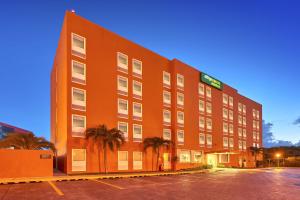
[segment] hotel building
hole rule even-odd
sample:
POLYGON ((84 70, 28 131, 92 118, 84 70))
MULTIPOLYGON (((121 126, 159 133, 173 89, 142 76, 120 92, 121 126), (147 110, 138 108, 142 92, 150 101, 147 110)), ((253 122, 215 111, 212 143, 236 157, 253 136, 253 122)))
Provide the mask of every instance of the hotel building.
POLYGON ((97 145, 86 140, 84 133, 86 128, 94 127, 100 124, 104 124, 111 128, 115 127, 124 132, 127 142, 119 149, 115 151, 108 151, 108 172, 117 172, 152 171, 152 151, 143 152, 143 139, 150 137, 161 137, 173 141, 174 145, 168 150, 162 148, 159 162, 163 164, 165 170, 171 169, 176 170, 195 167, 204 164, 230 166, 237 166, 254 167, 254 157, 249 147, 262 147, 262 105, 246 97, 239 94, 237 90, 218 80, 176 59, 170 60, 99 26, 71 12, 66 12, 51 74, 51 141, 55 143, 58 150, 58 165, 61 170, 69 174, 76 173, 91 173, 104 172, 103 154, 98 155, 97 145), (100 168, 98 162, 100 156, 100 168))

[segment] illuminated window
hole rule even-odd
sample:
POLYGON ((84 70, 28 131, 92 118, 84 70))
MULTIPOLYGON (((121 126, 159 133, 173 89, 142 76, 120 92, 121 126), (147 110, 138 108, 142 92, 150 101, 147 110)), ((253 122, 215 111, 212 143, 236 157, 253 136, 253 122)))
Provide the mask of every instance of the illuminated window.
POLYGON ((118 151, 118 170, 128 170, 128 151, 118 151))
POLYGON ((141 170, 143 168, 142 165, 142 152, 138 152, 134 151, 133 154, 133 169, 136 170, 141 170))
POLYGON ((180 163, 190 163, 191 159, 190 161, 190 151, 186 150, 178 150, 179 158, 180 163))

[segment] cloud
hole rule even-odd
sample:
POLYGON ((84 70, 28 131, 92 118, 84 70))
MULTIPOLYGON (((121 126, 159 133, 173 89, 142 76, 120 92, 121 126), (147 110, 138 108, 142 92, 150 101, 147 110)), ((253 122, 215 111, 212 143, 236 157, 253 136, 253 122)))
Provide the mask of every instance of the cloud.
POLYGON ((300 117, 298 117, 294 122, 293 124, 296 125, 300 125, 300 117))
MULTIPOLYGON (((300 140, 299 142, 294 144, 290 141, 282 140, 276 140, 274 136, 272 131, 273 123, 266 123, 263 119, 263 141, 264 147, 270 148, 268 147, 285 146, 300 146, 300 140)), ((299 119, 299 123, 296 123, 300 125, 300 118, 299 119)))

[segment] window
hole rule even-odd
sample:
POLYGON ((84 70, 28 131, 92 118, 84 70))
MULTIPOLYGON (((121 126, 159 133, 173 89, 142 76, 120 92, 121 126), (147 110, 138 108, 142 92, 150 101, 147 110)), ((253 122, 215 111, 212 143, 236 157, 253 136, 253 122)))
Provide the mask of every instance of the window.
POLYGON ((138 76, 136 77, 141 77, 142 75, 142 62, 138 60, 134 59, 132 60, 133 68, 133 75, 138 76))
POLYGON ((126 140, 128 140, 128 123, 126 122, 120 122, 119 120, 118 125, 118 130, 119 130, 123 133, 126 140))
POLYGON ((206 87, 206 96, 209 100, 210 99, 212 95, 211 90, 211 88, 210 87, 206 87))
POLYGON ((118 151, 118 170, 128 170, 128 151, 118 151))
POLYGON ((238 103, 238 112, 240 112, 241 114, 243 107, 241 103, 240 103, 238 103))
POLYGON ((223 94, 223 104, 228 105, 228 95, 227 94, 223 94))
POLYGON ((133 97, 141 99, 142 95, 142 83, 137 81, 133 81, 133 97))
POLYGON ((223 109, 223 117, 224 119, 228 119, 228 109, 224 108, 223 109))
POLYGON ((86 118, 85 116, 77 115, 72 115, 72 136, 75 137, 82 137, 84 136, 84 132, 86 128, 86 118))
POLYGON ((206 136, 206 143, 208 147, 211 147, 212 145, 212 135, 208 134, 206 136))
POLYGON ((256 110, 254 108, 252 111, 253 118, 255 119, 256 117, 256 110))
POLYGON ((223 133, 226 134, 228 133, 228 123, 223 122, 223 133))
POLYGON ((141 170, 142 168, 142 152, 133 152, 133 169, 136 170, 141 170))
POLYGON ((207 114, 211 114, 212 112, 212 104, 208 102, 206 104, 206 112, 207 114))
POLYGON ((184 124, 184 113, 180 111, 177 111, 177 123, 182 124, 184 124))
POLYGON ((256 143, 252 143, 254 144, 251 146, 256 147, 256 143))
POLYGON ((123 99, 118 99, 118 112, 119 114, 128 115, 128 101, 123 99))
POLYGON ((258 142, 257 144, 257 148, 260 148, 260 146, 258 142))
POLYGON ((179 153, 179 159, 180 163, 189 163, 190 161, 190 151, 186 150, 177 150, 179 151, 178 155, 179 153))
POLYGON ((229 154, 219 154, 219 163, 229 163, 230 159, 229 158, 229 154))
POLYGON ((232 121, 233 121, 233 111, 231 110, 229 110, 229 120, 232 121))
POLYGON ((256 121, 253 121, 253 129, 256 129, 256 121))
POLYGON ((168 110, 164 110, 163 113, 163 121, 166 123, 171 123, 171 112, 168 110))
POLYGON ((142 125, 137 124, 133 124, 133 141, 140 141, 138 142, 142 141, 142 125))
POLYGON ((229 131, 230 135, 233 135, 234 131, 233 126, 233 124, 229 124, 229 131))
POLYGON ((257 131, 256 137, 257 141, 260 139, 259 131, 258 133, 257 131))
POLYGON ((202 161, 202 152, 200 151, 192 151, 191 154, 193 155, 192 159, 193 157, 193 162, 196 163, 201 163, 202 161))
POLYGON ((243 129, 243 137, 246 138, 247 136, 246 129, 243 129))
POLYGON ((86 104, 86 91, 81 89, 76 88, 72 88, 72 108, 75 109, 81 110, 85 110, 86 104))
POLYGON ((204 102, 203 100, 199 100, 199 110, 200 112, 204 112, 205 109, 204 102))
POLYGON ((211 131, 212 129, 212 120, 208 118, 206 120, 206 125, 207 131, 211 131))
POLYGON ((198 85, 198 93, 200 96, 204 96, 204 84, 200 83, 198 85))
POLYGON ((240 140, 238 141, 239 149, 240 150, 242 150, 243 146, 242 141, 240 140))
POLYGON ((240 115, 238 115, 238 124, 241 125, 242 125, 242 120, 243 122, 242 117, 241 115, 240 115))
POLYGON ((253 140, 256 140, 256 132, 254 130, 253 135, 253 140))
POLYGON ((204 129, 205 127, 205 118, 203 116, 199 116, 199 127, 200 129, 204 129))
POLYGON ((85 84, 86 82, 86 65, 82 63, 72 60, 72 81, 78 83, 85 84))
POLYGON ((169 129, 163 129, 163 139, 167 140, 171 140, 171 130, 169 129))
POLYGON ((243 122, 243 126, 246 126, 246 117, 244 115, 242 121, 243 122))
POLYGON ((242 128, 238 128, 238 136, 241 137, 242 137, 243 132, 242 134, 242 128))
POLYGON ((163 91, 163 103, 167 104, 171 104, 171 93, 167 91, 163 91))
POLYGON ((118 52, 117 55, 117 62, 118 68, 122 71, 123 71, 127 72, 128 68, 128 56, 122 53, 118 52))
POLYGON ((247 149, 246 142, 247 141, 243 141, 243 150, 246 150, 247 149))
POLYGON ((171 84, 170 73, 164 71, 163 74, 163 84, 167 86, 170 86, 171 84))
POLYGON ((246 105, 243 105, 243 114, 246 114, 246 105))
POLYGON ((199 135, 199 143, 202 148, 205 144, 205 134, 201 133, 199 135))
POLYGON ((260 115, 260 114, 258 110, 256 112, 256 117, 259 121, 260 115))
POLYGON ((177 74, 177 86, 183 88, 184 86, 184 76, 180 74, 177 74))
POLYGON ((72 149, 72 171, 86 171, 86 149, 72 149))
POLYGON ((184 131, 182 130, 177 130, 177 139, 178 143, 182 143, 180 144, 184 143, 184 131))
POLYGON ((231 96, 229 96, 229 106, 232 107, 233 107, 233 97, 231 96))
POLYGON ((177 93, 177 105, 184 106, 184 94, 180 93, 177 93))
POLYGON ((260 128, 260 124, 258 120, 256 125, 257 129, 258 131, 260 128))
POLYGON ((229 138, 229 147, 232 148, 234 147, 234 142, 233 138, 229 138))
POLYGON ((120 94, 124 94, 127 95, 128 91, 128 79, 126 77, 118 76, 118 92, 119 90, 120 94))
POLYGON ((224 148, 228 148, 228 137, 223 137, 223 146, 224 148))
POLYGON ((72 53, 75 55, 80 57, 85 58, 86 50, 86 40, 85 38, 74 33, 72 33, 72 53))

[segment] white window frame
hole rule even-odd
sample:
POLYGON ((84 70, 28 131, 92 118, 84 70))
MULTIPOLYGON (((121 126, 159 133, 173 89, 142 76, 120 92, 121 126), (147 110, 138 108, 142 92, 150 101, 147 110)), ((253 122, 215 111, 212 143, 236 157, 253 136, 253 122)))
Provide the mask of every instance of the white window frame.
POLYGON ((143 168, 143 153, 139 151, 133 151, 133 158, 132 156, 133 162, 133 170, 142 170, 143 168), (134 154, 138 154, 136 153, 140 154, 140 156, 141 160, 137 160, 133 159, 135 158, 135 156, 134 154))
POLYGON ((179 160, 180 163, 190 163, 191 161, 191 154, 189 150, 178 150, 179 160), (183 156, 187 158, 188 159, 183 160, 181 154, 182 156, 182 154, 186 156, 183 156))
POLYGON ((212 119, 208 118, 206 118, 206 128, 208 131, 212 131, 212 119), (209 127, 209 122, 211 124, 209 127))
POLYGON ((210 87, 206 86, 206 97, 210 99, 211 97, 212 99, 212 89, 210 87), (208 93, 208 91, 209 91, 209 92, 208 93))
POLYGON ((171 111, 169 110, 164 109, 163 112, 163 122, 167 123, 171 123, 171 111), (170 117, 168 118, 170 119, 165 118, 165 113, 168 113, 170 117))
POLYGON ((177 82, 176 80, 177 86, 178 87, 184 88, 184 76, 180 74, 177 73, 177 80, 176 78, 177 82), (181 78, 182 82, 179 81, 181 78))
POLYGON ((169 72, 163 71, 163 84, 168 85, 166 86, 171 86, 171 76, 169 72), (169 78, 169 80, 167 80, 169 81, 165 80, 165 76, 168 76, 169 78))
POLYGON ((77 81, 72 79, 72 82, 77 82, 75 83, 84 84, 85 86, 86 78, 86 64, 83 63, 75 60, 72 60, 71 64, 72 66, 72 78, 78 79, 84 82, 77 81), (76 63, 80 65, 82 65, 84 73, 83 75, 75 72, 74 69, 74 64, 76 63))
POLYGON ((256 110, 256 119, 259 120, 260 118, 260 114, 259 110, 256 110))
POLYGON ((230 123, 229 126, 229 134, 232 135, 233 135, 234 131, 234 127, 233 124, 230 123))
POLYGON ((247 133, 246 129, 242 129, 243 134, 243 138, 246 138, 247 137, 247 133))
POLYGON ((238 141, 239 150, 242 150, 243 148, 243 141, 241 140, 238 141))
POLYGON ((200 96, 204 96, 205 92, 205 88, 204 84, 200 83, 198 85, 198 93, 200 96))
POLYGON ((223 94, 223 104, 228 105, 228 95, 227 94, 223 94))
POLYGON ((227 122, 223 122, 223 133, 227 133, 226 134, 228 133, 229 126, 228 128, 228 123, 227 122))
POLYGON ((133 86, 132 84, 133 90, 133 95, 138 95, 136 96, 142 97, 142 83, 138 81, 133 80, 133 86), (141 89, 141 91, 139 91, 135 90, 135 86, 134 88, 135 85, 139 85, 141 89))
POLYGON ((246 121, 246 117, 244 116, 243 115, 242 120, 243 126, 246 126, 247 125, 246 121))
POLYGON ((242 103, 239 102, 238 105, 238 112, 242 113, 243 106, 242 103))
POLYGON ((223 148, 228 148, 229 144, 228 137, 223 137, 223 148))
POLYGON ((243 132, 242 128, 239 127, 238 130, 238 135, 239 137, 243 137, 243 132))
POLYGON ((86 38, 75 33, 71 33, 71 45, 72 51, 74 51, 81 54, 86 55, 86 38), (74 46, 73 41, 74 36, 80 38, 78 39, 83 39, 84 44, 84 48, 83 49, 78 47, 74 46))
POLYGON ((124 134, 125 139, 128 140, 128 126, 128 122, 120 121, 118 121, 118 130, 122 131, 124 134), (120 129, 120 127, 123 125, 121 124, 125 125, 124 124, 126 125, 126 129, 127 131, 125 132, 120 129))
POLYGON ((184 106, 184 94, 179 92, 177 92, 177 105, 182 106, 184 106), (179 97, 182 97, 182 101, 178 100, 181 98, 179 97))
POLYGON ((171 104, 171 93, 168 91, 164 90, 163 93, 163 103, 167 104, 171 104), (167 99, 166 100, 165 95, 169 96, 169 99, 167 99))
POLYGON ((72 149, 72 171, 86 171, 86 160, 87 162, 86 153, 86 149, 72 149), (74 153, 75 151, 79 151, 80 150, 84 151, 84 157, 85 159, 81 161, 75 161, 74 158, 74 153))
POLYGON ((234 139, 233 138, 229 138, 229 147, 232 148, 234 147, 234 139))
POLYGON ((128 115, 128 100, 120 98, 118 98, 118 112, 119 114, 128 115), (126 102, 127 108, 126 110, 121 110, 120 106, 120 102, 126 102))
POLYGON ((229 106, 232 107, 233 107, 234 101, 232 96, 229 96, 229 106))
POLYGON ((126 93, 127 95, 128 91, 128 78, 123 76, 118 75, 118 82, 117 80, 118 91, 121 91, 126 93), (119 81, 122 80, 120 79, 126 80, 126 87, 121 86, 119 81))
POLYGON ((177 130, 177 142, 180 143, 184 143, 184 130, 177 130), (181 132, 183 136, 181 139, 179 136, 179 135, 181 132))
POLYGON ((199 100, 198 105, 199 103, 198 108, 199 106, 199 112, 205 112, 205 102, 203 100, 199 100), (202 103, 203 107, 200 106, 202 103))
POLYGON ((118 170, 128 170, 128 159, 129 161, 128 156, 128 151, 123 151, 118 151, 118 170), (120 153, 125 153, 126 152, 127 156, 125 157, 127 157, 127 161, 123 161, 119 160, 120 156, 120 153))
POLYGON ((243 105, 243 109, 242 110, 243 114, 246 114, 246 105, 243 105))
POLYGON ((163 139, 167 140, 171 140, 171 136, 172 138, 171 133, 171 129, 163 129, 163 139), (169 136, 167 138, 165 134, 166 133, 168 133, 169 136))
POLYGON ((208 114, 212 114, 212 103, 208 102, 206 102, 206 113, 208 114))
POLYGON ((246 150, 247 149, 247 145, 246 141, 243 141, 243 150, 246 150))
POLYGON ((133 136, 133 140, 136 139, 140 140, 141 139, 142 141, 143 135, 143 129, 141 124, 133 124, 133 129, 132 130, 133 136), (140 135, 136 133, 135 132, 135 127, 140 127, 141 133, 140 135))
POLYGON ((180 111, 177 111, 177 123, 182 124, 184 124, 184 112, 180 111), (179 118, 180 115, 182 115, 182 119, 179 118))
POLYGON ((234 112, 231 110, 228 111, 229 115, 229 120, 232 121, 233 121, 233 118, 234 112))
POLYGON ((84 107, 85 110, 86 104, 86 90, 74 87, 72 87, 72 105, 80 106, 84 107), (74 99, 74 92, 75 90, 82 91, 84 95, 84 99, 83 101, 79 101, 74 99))
POLYGON ((213 139, 211 134, 206 134, 206 142, 207 146, 212 146, 213 140, 212 142, 213 139), (209 142, 209 140, 210 140, 210 141, 209 142))
POLYGON ((228 119, 229 111, 227 108, 223 108, 223 117, 224 119, 228 119))
POLYGON ((253 119, 256 119, 256 110, 254 109, 252 109, 252 115, 253 119))
POLYGON ((143 108, 142 109, 142 104, 137 102, 133 102, 133 108, 132 106, 133 110, 133 117, 135 117, 142 118, 143 108), (135 106, 140 106, 141 113, 140 111, 140 113, 136 111, 135 106))
POLYGON ((230 154, 219 154, 218 159, 219 159, 219 163, 229 163, 230 161, 230 154), (224 159, 223 161, 222 157, 225 156, 226 156, 227 159, 226 160, 224 159))
POLYGON ((84 133, 86 129, 86 116, 82 115, 74 114, 72 114, 72 133, 79 133, 83 135, 82 136, 74 135, 72 134, 72 137, 84 137, 84 133), (84 127, 74 127, 74 118, 75 116, 80 117, 82 117, 84 120, 84 127))
POLYGON ((205 124, 206 126, 205 121, 205 117, 201 116, 199 116, 199 128, 201 129, 205 129, 205 124), (203 118, 203 125, 201 122, 203 118))
POLYGON ((206 141, 205 138, 206 140, 205 134, 204 133, 200 133, 199 136, 199 144, 200 146, 204 146, 206 141), (203 140, 201 140, 202 137, 203 140))
POLYGON ((243 121, 243 119, 241 115, 238 115, 238 124, 241 125, 242 125, 243 121))
POLYGON ((132 59, 132 64, 133 70, 132 68, 133 74, 136 74, 142 76, 142 67, 143 69, 142 65, 142 61, 136 59, 132 59), (140 71, 139 69, 138 71, 135 67, 135 63, 139 63, 141 67, 140 71))
POLYGON ((126 54, 119 52, 117 52, 117 66, 122 69, 127 71, 128 69, 128 56, 126 54), (119 56, 126 58, 127 62, 127 64, 124 64, 119 61, 119 56))

